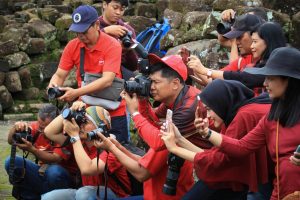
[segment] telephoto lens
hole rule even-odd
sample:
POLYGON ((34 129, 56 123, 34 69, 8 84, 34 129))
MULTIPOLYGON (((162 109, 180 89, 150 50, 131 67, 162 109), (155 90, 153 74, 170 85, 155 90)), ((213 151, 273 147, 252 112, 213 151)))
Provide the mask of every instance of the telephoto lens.
POLYGON ((180 170, 183 165, 185 161, 185 160, 171 153, 169 153, 168 156, 168 168, 166 180, 165 184, 163 186, 163 192, 168 195, 175 196, 176 194, 176 190, 177 184, 180 174, 180 170))

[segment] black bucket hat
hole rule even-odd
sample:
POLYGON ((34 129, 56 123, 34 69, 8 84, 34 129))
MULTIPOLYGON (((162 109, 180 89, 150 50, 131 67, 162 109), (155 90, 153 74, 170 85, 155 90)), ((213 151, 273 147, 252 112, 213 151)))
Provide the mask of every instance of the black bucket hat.
POLYGON ((273 51, 270 56, 264 67, 260 68, 246 68, 244 71, 251 74, 267 75, 284 76, 300 79, 300 51, 294 48, 290 47, 281 47, 274 50, 273 51))

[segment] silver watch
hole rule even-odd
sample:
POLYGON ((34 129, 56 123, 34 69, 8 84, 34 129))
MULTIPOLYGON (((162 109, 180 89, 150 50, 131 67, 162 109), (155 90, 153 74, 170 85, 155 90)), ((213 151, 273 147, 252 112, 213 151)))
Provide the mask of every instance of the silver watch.
POLYGON ((75 136, 74 136, 70 138, 70 141, 72 144, 79 140, 80 140, 80 139, 79 135, 75 136))

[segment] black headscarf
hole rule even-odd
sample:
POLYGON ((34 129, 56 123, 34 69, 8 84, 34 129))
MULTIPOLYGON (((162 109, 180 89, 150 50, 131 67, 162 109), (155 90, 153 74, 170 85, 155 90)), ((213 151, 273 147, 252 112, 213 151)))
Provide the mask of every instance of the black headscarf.
POLYGON ((217 79, 212 82, 208 85, 205 88, 200 94, 201 101, 211 109, 223 120, 226 127, 229 125, 234 118, 239 108, 247 104, 254 103, 258 103, 265 104, 271 102, 267 94, 262 95, 264 96, 254 97, 254 92, 241 83, 237 81, 229 80, 223 80, 217 79))

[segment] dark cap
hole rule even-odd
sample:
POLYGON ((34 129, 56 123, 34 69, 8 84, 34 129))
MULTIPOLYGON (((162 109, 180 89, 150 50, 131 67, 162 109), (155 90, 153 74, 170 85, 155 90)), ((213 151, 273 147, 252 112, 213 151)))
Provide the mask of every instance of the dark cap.
POLYGON ((236 18, 235 22, 232 27, 232 30, 227 33, 223 35, 226 38, 231 39, 239 37, 244 33, 248 31, 254 31, 259 25, 263 23, 263 21, 260 17, 250 14, 244 14, 246 15, 242 15, 236 18))
POLYGON ((76 8, 72 15, 72 19, 73 23, 71 25, 69 29, 69 31, 73 31, 78 33, 82 33, 86 31, 91 25, 93 23, 98 19, 98 14, 95 8, 91 6, 87 5, 83 5, 76 8))
POLYGON ((300 57, 300 51, 294 48, 288 47, 281 47, 274 50, 273 51, 270 56, 264 67, 260 68, 247 68, 243 71, 253 74, 265 75, 270 76, 274 75, 275 76, 285 76, 300 79, 300 63, 299 65, 300 57))

